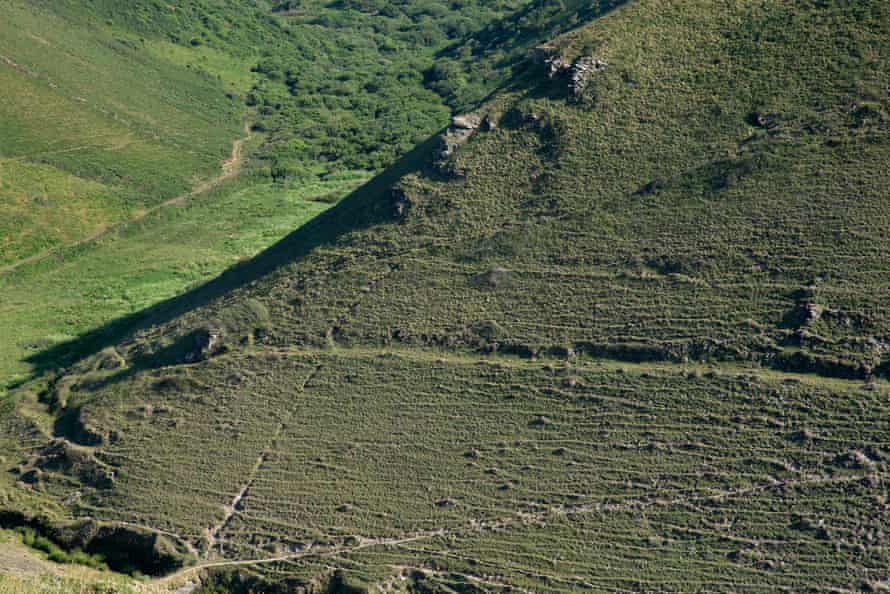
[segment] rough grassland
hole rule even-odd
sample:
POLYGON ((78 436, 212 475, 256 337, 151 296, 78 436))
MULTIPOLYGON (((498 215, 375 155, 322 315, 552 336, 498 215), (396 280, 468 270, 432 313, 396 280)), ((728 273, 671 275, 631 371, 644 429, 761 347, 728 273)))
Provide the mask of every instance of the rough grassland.
POLYGON ((0 309, 0 331, 7 339, 0 347, 0 368, 5 371, 4 384, 24 376, 31 368, 24 360, 30 355, 112 319, 146 308, 220 272, 240 259, 249 257, 329 207, 329 203, 313 200, 319 197, 334 200, 362 180, 359 174, 287 190, 256 179, 237 180, 183 205, 162 209, 135 225, 103 237, 87 245, 63 251, 53 257, 0 277, 0 291, 4 296, 0 309))
MULTIPOLYGON (((888 418, 886 386, 869 391, 830 382, 681 367, 667 368, 456 357, 444 352, 346 350, 329 353, 264 349, 220 357, 196 366, 130 375, 125 370, 89 380, 104 386, 80 407, 79 422, 92 431, 116 433, 93 450, 96 459, 116 470, 112 489, 91 487, 63 474, 46 475, 38 489, 59 499, 78 493, 71 509, 77 515, 142 524, 179 535, 211 559, 264 560, 254 570, 273 582, 291 575, 310 581, 331 566, 345 568, 362 580, 376 582, 418 570, 433 582, 452 584, 482 579, 534 592, 609 590, 742 590, 854 588, 883 579, 887 556, 878 534, 886 532, 883 495, 875 489, 886 477, 883 431, 888 418)), ((74 386, 68 406, 79 406, 82 397, 74 386)))
POLYGON ((586 47, 611 65, 595 76, 580 100, 568 100, 563 81, 551 81, 531 65, 517 84, 478 110, 498 124, 496 130, 478 133, 448 161, 404 177, 394 192, 381 183, 366 187, 326 216, 235 273, 182 298, 170 312, 192 311, 147 331, 138 343, 184 335, 211 321, 230 304, 253 297, 267 305, 272 321, 262 340, 269 345, 324 345, 329 339, 345 345, 430 345, 524 353, 581 352, 639 360, 730 359, 855 378, 885 373, 886 277, 882 167, 890 155, 886 109, 886 7, 866 1, 858 9, 816 8, 795 12, 794 3, 779 4, 766 11, 741 2, 717 10, 639 1, 618 10, 556 44, 570 57, 586 47), (776 45, 754 43, 751 35, 776 35, 776 45), (848 64, 829 77, 823 73, 833 64, 848 64), (762 126, 751 120, 759 116, 774 123, 762 126), (794 55, 795 71, 784 68, 794 55), (838 36, 849 42, 836 48, 838 36))
POLYGON ((529 61, 504 88, 475 111, 488 122, 448 159, 436 158, 433 139, 282 242, 176 299, 33 355, 38 366, 64 361, 67 368, 20 386, 0 434, 9 453, 3 498, 29 522, 36 507, 58 522, 92 518, 105 526, 151 532, 153 549, 134 547, 133 563, 153 568, 151 554, 171 553, 170 587, 206 571, 227 587, 251 578, 308 592, 844 591, 887 587, 888 358, 886 192, 881 175, 890 159, 888 78, 890 6, 879 1, 773 3, 638 0, 573 30, 550 44, 566 60, 588 55, 606 62, 578 96, 529 61))
POLYGON ((0 266, 82 237, 171 197, 187 192, 197 181, 214 175, 238 134, 239 102, 225 97, 221 82, 155 56, 134 36, 62 18, 29 2, 5 2, 0 30, 0 126, 3 185, 0 189, 0 206, 4 215, 0 228, 0 266), (21 169, 28 164, 39 164, 39 168, 21 169))

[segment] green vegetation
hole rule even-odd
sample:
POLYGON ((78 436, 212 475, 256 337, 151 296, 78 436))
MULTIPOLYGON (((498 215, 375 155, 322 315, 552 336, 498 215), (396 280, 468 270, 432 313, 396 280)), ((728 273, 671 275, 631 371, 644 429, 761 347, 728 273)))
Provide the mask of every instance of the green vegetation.
MULTIPOLYGON (((109 572, 105 569, 95 569, 79 564, 58 564, 46 559, 46 553, 27 547, 23 541, 21 531, 0 530, 0 594, 132 594, 143 593, 170 594, 168 589, 156 588, 144 582, 109 572)), ((33 540, 38 540, 43 537, 35 535, 33 540)), ((64 551, 59 550, 57 554, 66 555, 64 551)))
POLYGON ((101 568, 105 567, 104 560, 101 555, 95 554, 91 555, 86 553, 79 549, 68 550, 64 550, 55 543, 43 536, 36 533, 34 529, 27 527, 19 529, 24 544, 46 554, 48 560, 58 563, 74 563, 95 568, 101 568))
POLYGON ((107 31, 64 18, 31 2, 6 2, 0 30, 0 85, 5 91, 0 111, 0 135, 4 140, 0 153, 1 266, 81 238, 189 190, 199 181, 218 174, 220 162, 229 157, 232 140, 239 134, 240 101, 226 97, 219 80, 198 76, 188 69, 156 58, 143 49, 140 39, 119 31, 107 31))
POLYGON ((439 52, 438 59, 425 74, 428 86, 442 96, 450 106, 460 111, 471 109, 495 89, 509 80, 526 66, 529 48, 547 42, 624 4, 626 0, 563 0, 556 2, 549 0, 535 0, 525 4, 519 9, 458 40, 439 52))
MULTIPOLYGON (((189 282, 189 291, 108 323, 84 315, 61 342, 36 347, 28 361, 41 373, 16 385, 0 419, 1 499, 25 521, 44 516, 71 533, 84 521, 140 534, 132 552, 163 589, 205 575, 205 592, 298 590, 308 592, 875 591, 890 581, 886 481, 890 476, 884 428, 890 416, 886 190, 882 175, 890 158, 890 5, 876 0, 765 3, 655 0, 451 7, 491 20, 446 42, 450 13, 427 5, 281 3, 268 15, 221 0, 191 3, 165 20, 167 5, 140 1, 121 19, 184 65, 184 43, 222 76, 263 42, 249 95, 263 139, 248 170, 180 207, 159 210, 71 258, 84 288, 130 312, 189 282), (271 240, 304 220, 309 196, 342 194, 362 173, 336 177, 345 168, 376 171, 395 159, 387 169, 326 210, 278 242, 271 240), (389 132, 369 120, 391 97, 398 58, 407 118, 389 132), (441 137, 408 148, 441 125, 445 102, 474 107, 441 137), (266 248, 203 284, 234 255, 266 248), (117 254, 138 280, 116 267, 89 280, 117 254), (147 273, 167 239, 172 247, 163 268, 147 273), (368 87, 365 73, 387 83, 368 87)), ((42 260, 0 280, 18 298, 76 289, 51 280, 60 263, 42 260)), ((111 19, 112 0, 99 0, 88 9, 111 19)))
POLYGON ((433 66, 437 52, 523 5, 520 0, 446 2, 442 0, 413 0, 396 4, 370 1, 321 2, 316 0, 280 3, 271 10, 232 0, 192 0, 174 8, 159 0, 140 0, 130 3, 126 11, 120 10, 119 0, 104 0, 87 5, 69 0, 56 9, 68 15, 90 14, 93 19, 126 26, 146 37, 150 48, 177 63, 190 65, 233 82, 242 91, 250 81, 240 67, 251 60, 256 79, 246 98, 257 110, 255 127, 271 134, 261 154, 275 179, 300 181, 343 169, 380 170, 448 123, 449 111, 439 96, 424 86, 424 73, 433 66))
POLYGON ((424 86, 424 72, 433 66, 435 51, 521 4, 513 0, 494 2, 466 1, 459 3, 425 0, 398 3, 349 1, 327 4, 309 2, 289 3, 279 6, 279 25, 284 37, 280 48, 267 48, 255 69, 263 79, 248 95, 249 104, 257 106, 260 115, 257 126, 270 132, 272 140, 263 152, 273 176, 279 179, 302 179, 312 175, 320 162, 331 166, 378 171, 447 124, 449 112, 439 96, 424 86))
POLYGON ((240 259, 249 257, 326 209, 331 205, 318 199, 333 200, 363 179, 356 174, 283 190, 265 180, 250 177, 237 180, 185 204, 159 210, 140 222, 103 237, 87 245, 62 252, 59 257, 43 260, 0 278, 0 291, 5 296, 0 309, 0 332, 8 338, 0 347, 0 367, 10 373, 25 375, 30 368, 22 358, 86 331, 111 319, 151 306, 219 273, 240 259))
POLYGON ((0 284, 6 296, 0 308, 0 326, 8 338, 0 347, 1 384, 14 383, 29 369, 22 356, 174 295, 266 247, 319 212, 370 170, 379 170, 445 124, 449 112, 438 96, 423 87, 423 74, 441 45, 510 10, 510 3, 456 6, 436 2, 407 4, 382 18, 369 7, 311 7, 314 18, 302 18, 298 9, 276 13, 240 2, 188 2, 176 7, 148 0, 133 3, 123 12, 117 2, 12 3, 2 27, 0 76, 12 99, 0 107, 0 130, 5 138, 0 160, 0 284), (156 212, 154 208, 207 193, 220 183, 219 166, 228 157, 223 176, 228 178, 240 150, 231 146, 246 101, 251 107, 250 180, 201 198, 205 207, 156 212), (116 224, 142 217, 147 211, 151 217, 121 233, 116 224), (297 196, 324 199, 307 203, 292 199, 297 196), (415 36, 420 27, 428 31, 423 42, 415 36), (222 194, 233 198, 212 204, 222 194))

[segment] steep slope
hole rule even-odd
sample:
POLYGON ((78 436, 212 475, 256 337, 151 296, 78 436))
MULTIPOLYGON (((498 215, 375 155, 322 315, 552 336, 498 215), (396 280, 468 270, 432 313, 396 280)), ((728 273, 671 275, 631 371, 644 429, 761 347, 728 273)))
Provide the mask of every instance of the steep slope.
POLYGON ((370 6, 307 1, 299 10, 234 0, 187 0, 173 5, 155 0, 80 2, 9 2, 0 29, 0 75, 4 80, 0 125, 4 140, 0 153, 0 331, 0 395, 32 371, 26 355, 179 293, 269 246, 447 123, 450 111, 441 98, 423 85, 423 75, 440 47, 515 9, 521 2, 480 3, 406 2, 378 14, 370 6))
MULTIPOLYGON (((566 63, 587 51, 604 64, 577 98, 569 97, 569 82, 533 66, 508 89, 477 111, 483 121, 464 147, 423 171, 403 176, 394 190, 380 180, 243 269, 256 284, 222 287, 228 293, 140 336, 140 342, 173 338, 214 322, 229 305, 257 298, 270 312, 262 344, 320 346, 331 340, 345 346, 391 344, 497 349, 520 353, 585 351, 631 358, 745 360, 861 378, 883 373, 884 287, 883 189, 878 176, 887 155, 885 12, 869 2, 854 9, 776 7, 768 11, 740 7, 698 13, 643 3, 622 10, 558 42, 566 63), (284 266, 277 273, 261 276, 271 264, 284 266)), ((394 170, 400 174, 421 165, 411 159, 394 170)), ((190 309, 203 298, 199 289, 190 309)))
POLYGON ((83 19, 66 18, 35 3, 13 1, 4 3, 0 35, 0 134, 4 140, 0 149, 0 268, 84 237, 175 196, 188 192, 198 181, 217 175, 220 163, 231 154, 232 141, 239 136, 242 105, 233 97, 227 97, 220 83, 146 52, 144 42, 130 33, 85 23, 83 19))
MULTIPOLYGON (((371 588, 428 592, 466 591, 763 590, 857 591, 886 584, 886 422, 886 193, 880 176, 890 157, 888 74, 890 8, 878 1, 773 3, 637 0, 573 30, 534 52, 509 85, 448 129, 445 155, 434 138, 332 209, 259 256, 186 295, 40 355, 40 362, 70 361, 58 376, 25 386, 3 429, 17 484, 5 490, 9 508, 51 509, 54 520, 92 519, 119 531, 128 525, 157 539, 129 556, 144 570, 167 569, 194 558, 197 567, 172 574, 170 585, 201 571, 239 569, 268 582, 311 591, 371 588), (151 565, 160 548, 166 564, 151 565)), ((218 576, 229 586, 249 578, 218 576)))

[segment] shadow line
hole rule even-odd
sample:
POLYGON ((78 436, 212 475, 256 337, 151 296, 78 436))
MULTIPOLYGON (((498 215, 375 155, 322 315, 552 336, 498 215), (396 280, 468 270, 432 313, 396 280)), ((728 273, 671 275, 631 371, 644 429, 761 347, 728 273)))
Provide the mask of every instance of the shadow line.
POLYGON ((298 261, 320 246, 332 243, 347 233, 380 224, 394 223, 396 219, 389 190, 401 177, 424 168, 439 142, 439 135, 435 134, 417 146, 384 171, 345 197, 335 206, 319 215, 251 259, 234 265, 216 277, 195 288, 145 309, 110 321, 73 339, 53 346, 27 357, 25 361, 33 366, 32 376, 10 387, 14 388, 49 371, 61 369, 119 342, 128 335, 143 329, 167 322, 271 273, 284 266, 298 261))

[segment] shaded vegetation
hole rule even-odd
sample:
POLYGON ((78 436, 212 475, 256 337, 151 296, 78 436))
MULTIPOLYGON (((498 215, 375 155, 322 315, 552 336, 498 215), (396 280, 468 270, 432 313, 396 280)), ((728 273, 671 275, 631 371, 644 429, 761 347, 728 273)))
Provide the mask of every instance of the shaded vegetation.
MULTIPOLYGON (((449 49, 453 65, 477 56, 506 80, 439 88, 453 105, 501 87, 437 138, 432 137, 314 220, 256 256, 176 298, 36 353, 30 361, 47 373, 19 385, 0 433, 8 475, 2 493, 9 508, 48 508, 57 516, 130 523, 171 536, 206 563, 243 562, 206 589, 285 587, 306 592, 384 590, 408 592, 773 591, 867 591, 887 584, 888 407, 887 220, 883 171, 890 157, 888 73, 890 6, 882 2, 643 0, 620 5, 535 2, 468 38, 449 49), (520 58, 555 31, 539 59, 520 58), (114 470, 111 482, 96 481, 95 468, 114 470)), ((261 151, 269 173, 306 147, 280 154, 299 81, 288 56, 260 57, 253 99, 270 140, 261 151)), ((360 30, 371 20, 419 23, 408 4, 378 19, 389 6, 351 2, 324 8, 287 1, 254 22, 307 32, 329 16, 360 30)), ((252 26, 199 38, 186 15, 178 24, 200 48, 254 39, 252 26)), ((346 153, 312 156, 330 163, 350 163, 346 153)), ((317 98, 338 97, 335 77, 317 98)), ((335 150, 343 131, 323 135, 335 150)), ((341 99, 361 97, 346 84, 341 99)))

